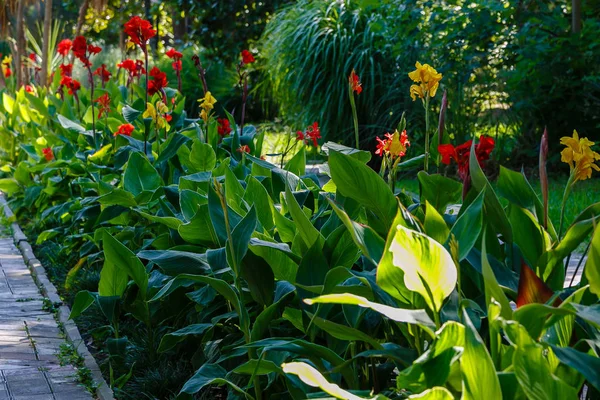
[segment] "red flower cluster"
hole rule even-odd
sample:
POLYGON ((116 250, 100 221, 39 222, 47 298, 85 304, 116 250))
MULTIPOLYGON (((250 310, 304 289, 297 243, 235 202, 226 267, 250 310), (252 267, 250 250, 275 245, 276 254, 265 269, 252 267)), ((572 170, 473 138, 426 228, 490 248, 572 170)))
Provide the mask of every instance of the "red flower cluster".
POLYGON ((47 147, 47 148, 42 149, 42 152, 46 161, 51 161, 55 158, 54 157, 53 151, 51 147, 47 147))
POLYGON ((310 126, 309 126, 305 132, 299 131, 296 134, 296 139, 299 141, 304 141, 309 146, 311 142, 316 148, 318 145, 317 139, 321 138, 320 130, 317 122, 315 122, 310 126))
POLYGON ((74 79, 73 79, 69 76, 64 76, 59 84, 68 88, 68 93, 71 95, 76 95, 77 91, 80 90, 81 86, 80 82, 74 79))
POLYGON ((106 64, 102 64, 101 67, 99 67, 95 70, 93 74, 99 76, 103 84, 109 81, 112 75, 106 68, 106 64))
POLYGON ((362 91, 362 84, 359 77, 356 73, 354 69, 353 69, 349 77, 349 82, 352 92, 355 92, 358 96, 362 91))
POLYGON ((182 67, 182 62, 181 60, 183 56, 181 52, 176 51, 175 49, 171 48, 170 50, 165 53, 167 57, 171 58, 173 61, 172 66, 175 71, 181 71, 182 67))
POLYGON ((61 55, 63 58, 67 56, 69 51, 71 50, 73 43, 70 39, 64 39, 58 43, 57 48, 57 53, 61 55))
POLYGON ((222 137, 228 136, 231 131, 232 131, 229 120, 226 118, 219 118, 217 119, 218 125, 218 134, 222 137))
POLYGON ((33 86, 29 85, 25 85, 24 87, 25 91, 29 93, 33 93, 34 91, 33 86))
POLYGON ((91 45, 93 44, 87 44, 85 37, 79 36, 75 38, 72 44, 72 49, 73 53, 86 67, 90 67, 91 65, 89 58, 90 55, 94 55, 99 53, 103 50, 99 47, 91 45))
POLYGON ((152 69, 149 74, 152 78, 152 80, 148 82, 148 91, 149 95, 153 95, 156 93, 162 92, 164 88, 168 85, 166 73, 162 72, 159 68, 155 66, 152 69))
MULTIPOLYGON (((442 157, 441 162, 449 166, 452 159, 458 164, 458 173, 460 178, 465 182, 469 177, 469 164, 470 150, 472 146, 472 139, 456 147, 450 144, 438 145, 438 151, 442 157)), ((495 145, 494 139, 488 136, 481 136, 479 142, 475 147, 475 153, 479 164, 483 167, 485 161, 489 159, 490 154, 493 150, 495 145)))
POLYGON ((144 20, 138 16, 133 16, 128 22, 124 24, 124 31, 129 37, 132 42, 140 47, 142 51, 146 52, 146 47, 148 40, 156 35, 156 30, 152 29, 152 26, 150 22, 146 20, 144 20))
POLYGON ((62 64, 59 66, 60 70, 61 77, 71 77, 72 75, 72 71, 73 65, 71 64, 62 64))
POLYGON ((143 66, 144 64, 142 60, 137 60, 135 61, 130 59, 126 59, 117 65, 118 68, 122 68, 128 71, 130 78, 138 77, 142 75, 146 72, 143 66))
POLYGON ((110 111, 110 98, 107 92, 101 96, 97 98, 94 102, 98 103, 99 107, 99 111, 98 116, 99 120, 101 118, 103 114, 108 114, 110 111))
POLYGON ((249 146, 247 145, 241 145, 237 150, 238 152, 243 153, 250 153, 251 150, 249 146))
POLYGON ((114 136, 120 135, 131 136, 132 133, 134 129, 135 129, 133 125, 129 123, 127 123, 119 126, 117 132, 114 133, 114 136))
POLYGON ((255 59, 251 52, 247 50, 243 50, 241 54, 242 58, 242 63, 245 64, 255 63, 255 59))

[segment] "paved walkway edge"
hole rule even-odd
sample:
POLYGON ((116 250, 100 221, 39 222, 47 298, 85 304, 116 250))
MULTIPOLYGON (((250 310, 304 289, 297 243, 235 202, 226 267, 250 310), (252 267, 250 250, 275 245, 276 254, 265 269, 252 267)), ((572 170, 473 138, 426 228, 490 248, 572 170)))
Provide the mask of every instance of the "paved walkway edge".
MULTIPOLYGON (((44 268, 33 252, 32 248, 17 222, 11 222, 11 228, 12 234, 16 245, 20 250, 27 266, 30 270, 36 284, 41 290, 43 295, 49 299, 57 309, 58 319, 69 342, 71 342, 79 355, 83 358, 85 366, 90 370, 92 377, 97 388, 96 395, 99 400, 113 400, 114 396, 112 391, 106 382, 96 361, 88 349, 74 321, 69 319, 70 309, 68 305, 62 303, 55 286, 50 281, 47 276, 44 268)), ((4 210, 4 215, 8 218, 15 217, 7 203, 3 194, 0 194, 0 205, 4 210)))

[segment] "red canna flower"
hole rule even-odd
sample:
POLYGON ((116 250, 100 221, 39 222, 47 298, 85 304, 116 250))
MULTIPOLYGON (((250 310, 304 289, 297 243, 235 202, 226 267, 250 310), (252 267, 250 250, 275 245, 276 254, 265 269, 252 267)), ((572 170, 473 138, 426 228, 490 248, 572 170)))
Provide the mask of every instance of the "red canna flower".
POLYGON ((138 16, 133 16, 128 22, 124 24, 124 32, 129 36, 131 41, 140 47, 142 51, 146 52, 146 47, 148 40, 155 36, 156 32, 149 21, 143 19, 138 16))
POLYGON ((303 132, 301 131, 297 131, 296 134, 296 140, 299 141, 303 141, 305 138, 305 136, 303 132))
POLYGON ((64 77, 63 77, 60 83, 63 87, 64 86, 68 88, 68 93, 71 95, 75 95, 77 91, 81 88, 80 82, 67 76, 66 76, 64 77))
POLYGON ((35 53, 30 53, 28 57, 31 61, 36 62, 37 62, 37 57, 35 53))
POLYGON ((318 123, 314 121, 313 125, 309 126, 307 130, 305 135, 307 140, 311 140, 314 146, 317 147, 318 145, 317 139, 321 138, 320 128, 319 130, 318 123))
POLYGON ((135 61, 130 59, 126 59, 117 65, 118 68, 122 68, 128 71, 130 79, 136 77, 140 76, 146 72, 144 66, 143 68, 144 62, 141 60, 137 60, 135 61))
POLYGON ((243 153, 250 153, 250 147, 247 145, 241 145, 237 150, 238 152, 243 153))
POLYGON ((61 77, 71 77, 72 75, 72 71, 73 65, 71 64, 62 64, 58 67, 60 68, 61 77))
POLYGON ((25 91, 29 93, 33 93, 34 91, 33 87, 30 85, 25 85, 24 87, 25 91))
POLYGON ((132 133, 134 129, 135 129, 133 125, 129 123, 127 123, 119 126, 117 132, 114 133, 114 136, 120 135, 131 136, 132 133))
POLYGON ((105 83, 109 81, 112 75, 106 68, 105 64, 102 64, 101 67, 98 67, 93 74, 99 76, 100 76, 102 82, 105 83))
POLYGON ((58 43, 57 48, 57 53, 61 55, 63 58, 67 56, 69 51, 71 50, 73 42, 69 39, 64 39, 58 43))
POLYGON ((218 120, 217 118, 218 126, 218 134, 222 137, 227 136, 232 131, 229 120, 225 118, 219 118, 218 120))
POLYGON ((353 69, 349 77, 349 82, 352 92, 355 92, 358 96, 362 91, 362 84, 359 77, 356 73, 354 69, 353 69))
POLYGON ((255 59, 253 55, 247 50, 243 50, 241 54, 242 58, 242 62, 243 64, 247 64, 254 63, 255 61, 255 59))
POLYGON ((177 51, 173 48, 172 48, 164 54, 168 57, 175 60, 181 59, 183 55, 182 54, 182 53, 177 51))
POLYGON ((164 117, 167 122, 171 122, 172 120, 172 115, 170 114, 165 114, 164 117))
POLYGON ((98 103, 99 107, 99 111, 98 118, 100 119, 104 114, 108 114, 110 111, 110 98, 107 92, 101 96, 97 98, 94 102, 98 103))
POLYGON ((153 67, 149 74, 153 78, 148 84, 148 93, 153 96, 155 93, 162 92, 164 88, 168 85, 166 73, 162 72, 158 67, 153 67))
POLYGON ((42 148, 42 152, 46 161, 51 161, 55 158, 54 157, 53 151, 51 147, 47 147, 43 149, 42 148))
MULTIPOLYGON (((438 151, 442 157, 441 161, 448 166, 453 159, 457 164, 459 177, 464 181, 469 177, 469 164, 470 150, 472 146, 472 139, 456 147, 450 144, 443 144, 438 146, 438 151)), ((493 138, 486 136, 481 136, 478 144, 475 148, 475 153, 480 165, 484 168, 484 163, 488 160, 490 155, 494 148, 495 144, 493 138)))
POLYGON ((182 69, 182 61, 180 60, 175 60, 172 64, 173 69, 176 71, 181 71, 182 69))
POLYGON ((102 48, 97 46, 92 46, 94 45, 90 44, 88 46, 88 53, 91 55, 95 55, 101 52, 102 50, 102 48))
POLYGON ((12 72, 9 66, 5 64, 6 66, 5 65, 4 75, 6 78, 10 77, 12 74, 12 72))
POLYGON ((75 57, 76 57, 87 67, 91 66, 87 53, 88 49, 87 43, 85 37, 81 36, 77 36, 73 42, 72 47, 72 51, 75 57))
MULTIPOLYGON (((470 151, 472 144, 472 139, 456 147, 450 144, 438 145, 438 151, 442 157, 442 163, 449 165, 452 159, 456 162, 458 167, 458 174, 463 183, 463 198, 465 198, 470 188, 471 182, 469 167, 470 151)), ((495 144, 493 138, 482 135, 479 142, 475 148, 475 155, 482 169, 494 148, 495 144)))

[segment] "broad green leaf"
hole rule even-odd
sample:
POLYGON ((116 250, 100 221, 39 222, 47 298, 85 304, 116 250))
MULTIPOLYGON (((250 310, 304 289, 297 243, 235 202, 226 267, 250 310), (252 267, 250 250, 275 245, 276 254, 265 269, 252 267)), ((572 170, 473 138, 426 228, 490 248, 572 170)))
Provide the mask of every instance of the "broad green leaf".
POLYGON ((192 377, 186 382, 181 390, 181 393, 194 394, 199 392, 200 390, 209 385, 227 385, 240 394, 247 396, 247 393, 242 389, 230 381, 226 379, 227 371, 222 367, 216 364, 210 364, 206 363, 201 366, 192 377))
POLYGON ((209 144, 203 143, 199 140, 195 140, 192 146, 192 149, 189 156, 189 161, 194 170, 191 172, 203 172, 210 171, 215 168, 216 162, 216 155, 213 149, 209 144))
POLYGON ((69 319, 73 319, 79 316, 93 304, 95 300, 95 295, 90 292, 86 290, 82 290, 77 293, 74 300, 69 317, 69 319))
POLYGON ((600 223, 595 229, 591 242, 587 260, 585 266, 585 274, 590 286, 590 291, 600 297, 600 223))
POLYGON ((133 207, 137 205, 134 194, 128 191, 119 188, 115 188, 115 189, 108 193, 103 195, 98 198, 98 202, 103 205, 107 206, 114 205, 118 205, 126 207, 133 207))
POLYGON ((307 248, 312 247, 315 242, 321 238, 320 232, 315 228, 300 207, 296 199, 288 187, 285 188, 285 199, 291 216, 296 226, 298 233, 302 238, 307 248))
POLYGON ((270 373, 282 373, 281 369, 278 365, 271 361, 263 359, 259 360, 255 359, 251 359, 245 363, 235 368, 233 372, 237 374, 252 375, 260 376, 262 375, 266 375, 270 373))
POLYGON ((430 237, 437 241, 438 243, 443 244, 447 241, 450 233, 450 230, 446 224, 441 214, 425 199, 426 208, 424 225, 425 233, 430 237))
POLYGON ((452 257, 443 246, 431 238, 425 235, 399 225, 395 227, 395 232, 388 249, 392 256, 392 263, 379 263, 377 282, 385 291, 394 297, 398 286, 403 286, 411 291, 419 293, 434 312, 439 312, 446 297, 451 294, 457 284, 457 271, 452 257), (403 273, 403 282, 391 281, 393 274, 385 271, 387 269, 400 269, 403 273))
POLYGON ((386 231, 391 227, 398 208, 397 201, 389 187, 381 177, 374 171, 360 161, 350 156, 334 151, 330 151, 329 160, 329 165, 332 178, 336 185, 337 189, 343 196, 351 198, 367 208, 375 214, 383 224, 386 231))
POLYGON ((494 226, 495 230, 501 234, 506 242, 513 242, 512 232, 512 228, 499 200, 481 168, 477 159, 475 149, 474 151, 475 141, 473 143, 470 154, 469 166, 473 188, 479 192, 483 191, 485 188, 485 198, 484 198, 486 217, 486 221, 489 221, 494 226))
POLYGON ((59 114, 57 116, 58 121, 62 127, 71 131, 81 134, 85 134, 87 133, 84 127, 77 123, 59 114))
POLYGON ((469 205, 456 221, 452 227, 451 232, 457 239, 459 246, 459 261, 464 260, 475 245, 480 235, 483 228, 483 202, 485 194, 485 190, 482 190, 477 196, 469 205))
POLYGON ((444 214, 448 205, 451 204, 455 204, 460 202, 462 190, 462 183, 438 174, 430 175, 423 171, 422 171, 417 174, 420 185, 421 198, 420 199, 421 204, 425 204, 425 202, 429 202, 440 214, 444 214))
POLYGON ((443 387, 434 387, 424 391, 420 393, 409 396, 408 399, 429 400, 454 400, 454 397, 451 392, 447 389, 443 387))
POLYGON ((303 300, 308 304, 336 304, 353 305, 371 309, 380 313, 390 319, 399 322, 413 324, 417 324, 427 329, 435 327, 435 325, 425 310, 415 310, 396 308, 382 304, 372 302, 363 297, 347 293, 340 294, 330 294, 303 300))
POLYGON ((254 206, 253 206, 243 219, 233 229, 231 233, 231 244, 228 238, 226 243, 227 253, 227 260, 229 265, 236 273, 240 273, 241 262, 247 252, 251 237, 256 227, 257 221, 256 212, 254 206))
POLYGON ((545 250, 543 229, 539 224, 536 217, 527 209, 511 204, 508 208, 508 215, 513 231, 514 242, 518 245, 525 259, 529 265, 535 266, 540 257, 545 250))
POLYGON ((305 146, 301 146, 300 150, 286 163, 284 169, 291 172, 296 175, 301 176, 305 175, 306 159, 306 155, 305 146))
POLYGON ((265 230, 269 231, 274 227, 273 214, 273 209, 269 195, 265 187, 253 176, 249 176, 247 182, 247 187, 242 199, 249 204, 254 204, 256 208, 258 220, 265 230))
POLYGON ((159 175, 155 168, 150 163, 147 158, 138 152, 132 152, 129 159, 123 180, 123 187, 128 191, 132 193, 136 196, 145 191, 154 191, 160 187, 162 183, 159 175))
POLYGON ((171 349, 184 340, 187 336, 194 335, 201 335, 209 329, 213 327, 213 324, 205 323, 201 323, 199 324, 194 324, 190 325, 178 330, 167 334, 162 337, 158 350, 159 354, 160 353, 167 351, 171 349))
MULTIPOLYGON (((328 394, 338 399, 347 400, 364 400, 365 398, 357 396, 341 388, 336 384, 330 383, 320 372, 310 365, 303 362, 294 362, 290 363, 285 363, 281 365, 284 373, 296 375, 306 384, 312 387, 319 388, 328 394)), ((370 399, 374 400, 384 398, 380 396, 372 397, 370 399)))
POLYGON ((5 90, 2 94, 3 96, 3 106, 5 111, 9 114, 13 114, 14 108, 15 99, 10 96, 5 90))
POLYGON ((345 146, 334 142, 329 141, 322 145, 321 149, 325 154, 329 155, 330 151, 338 152, 352 157, 366 164, 371 158, 371 153, 367 151, 360 150, 350 147, 345 146))
POLYGON ((130 250, 106 231, 105 230, 103 237, 103 246, 105 257, 105 266, 107 262, 113 264, 131 277, 138 287, 142 298, 145 299, 148 286, 148 275, 144 266, 137 256, 130 250))
POLYGON ((203 245, 213 247, 218 247, 219 243, 219 238, 213 226, 209 213, 208 205, 206 204, 200 206, 193 218, 187 223, 182 225, 178 228, 178 232, 184 240, 190 243, 203 245))
POLYGON ((239 214, 244 215, 246 214, 247 208, 243 205, 244 189, 236 176, 230 168, 225 168, 225 196, 227 204, 239 214))
POLYGON ((463 309, 463 319, 465 327, 465 340, 464 351, 460 361, 463 378, 463 399, 468 400, 502 400, 502 394, 500 384, 490 355, 484 343, 471 321, 466 310, 463 309))
POLYGON ((512 316, 512 309, 508 300, 508 299, 499 285, 493 270, 488 260, 486 248, 486 242, 485 235, 484 233, 482 241, 481 259, 482 267, 482 274, 484 279, 485 295, 486 306, 489 307, 493 299, 501 305, 501 314, 503 318, 510 320, 512 316))
POLYGON ((137 210, 139 214, 150 221, 162 224, 172 229, 178 230, 178 229, 184 222, 175 217, 165 216, 158 216, 137 210))
POLYGON ((208 203, 207 197, 195 191, 186 189, 180 191, 179 196, 180 207, 183 215, 187 222, 191 221, 199 209, 201 205, 204 205, 208 203))
POLYGON ((357 329, 344 325, 339 324, 317 316, 313 318, 313 314, 309 314, 312 322, 322 330, 334 337, 340 340, 351 341, 361 341, 367 343, 377 350, 382 348, 379 342, 367 334, 357 329))
POLYGON ((21 190, 19 184, 16 179, 10 178, 4 178, 0 179, 0 191, 1 191, 10 195, 17 192, 21 190))
POLYGON ((180 251, 171 249, 162 251, 154 250, 146 250, 138 252, 137 255, 139 258, 148 260, 159 266, 166 275, 173 276, 181 274, 206 274, 210 272, 210 268, 208 263, 206 254, 200 254, 184 251, 180 251))
POLYGON ((543 355, 544 351, 541 345, 533 344, 522 346, 515 347, 513 358, 513 365, 515 374, 520 384, 528 399, 535 400, 578 400, 577 391, 552 374, 549 362, 543 355))
POLYGON ((338 207, 333 200, 328 199, 329 203, 334 211, 345 226, 355 243, 360 249, 363 255, 369 259, 375 265, 377 265, 381 259, 384 251, 385 242, 373 229, 366 225, 360 224, 351 220, 347 213, 338 207))
POLYGON ((563 315, 563 316, 576 314, 575 312, 566 307, 553 307, 545 304, 531 303, 520 307, 513 313, 513 318, 523 326, 528 332, 531 337, 537 339, 539 338, 544 328, 546 321, 550 315, 563 315))
POLYGON ((128 105, 124 105, 122 108, 122 113, 124 118, 126 122, 131 123, 135 121, 142 113, 142 111, 140 111, 128 105))
POLYGON ((564 364, 574 369, 583 375, 590 384, 594 386, 598 390, 600 390, 600 359, 589 354, 581 352, 569 347, 563 347, 551 346, 552 349, 557 358, 564 364))
POLYGON ((270 265, 276 279, 291 282, 295 282, 296 275, 298 268, 298 263, 301 259, 293 253, 291 251, 288 245, 284 243, 277 243, 251 238, 249 245, 249 249, 256 255, 261 257, 270 265))
POLYGON ((396 385, 399 390, 406 390, 413 393, 419 393, 431 387, 445 385, 454 370, 458 374, 458 360, 462 352, 464 345, 465 330, 464 326, 454 321, 449 321, 442 326, 436 333, 436 338, 432 345, 416 360, 410 366, 399 373, 396 379, 396 385))

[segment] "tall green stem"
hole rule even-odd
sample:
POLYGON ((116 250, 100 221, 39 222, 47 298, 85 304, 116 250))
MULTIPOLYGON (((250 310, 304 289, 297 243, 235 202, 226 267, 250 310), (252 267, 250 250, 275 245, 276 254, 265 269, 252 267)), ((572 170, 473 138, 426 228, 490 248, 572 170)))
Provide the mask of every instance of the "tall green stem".
POLYGON ((429 103, 430 99, 429 92, 427 91, 424 104, 425 110, 425 146, 424 171, 428 173, 429 157, 429 150, 430 152, 429 145, 429 103))
POLYGON ((566 203, 574 182, 575 178, 575 170, 573 170, 567 182, 563 196, 561 208, 560 221, 558 234, 557 239, 558 237, 558 241, 560 241, 562 233, 566 203))
POLYGON ((356 106, 353 91, 351 85, 349 88, 349 94, 350 102, 353 114, 353 118, 355 135, 355 144, 357 149, 360 149, 359 131, 358 124, 358 120, 356 106))

